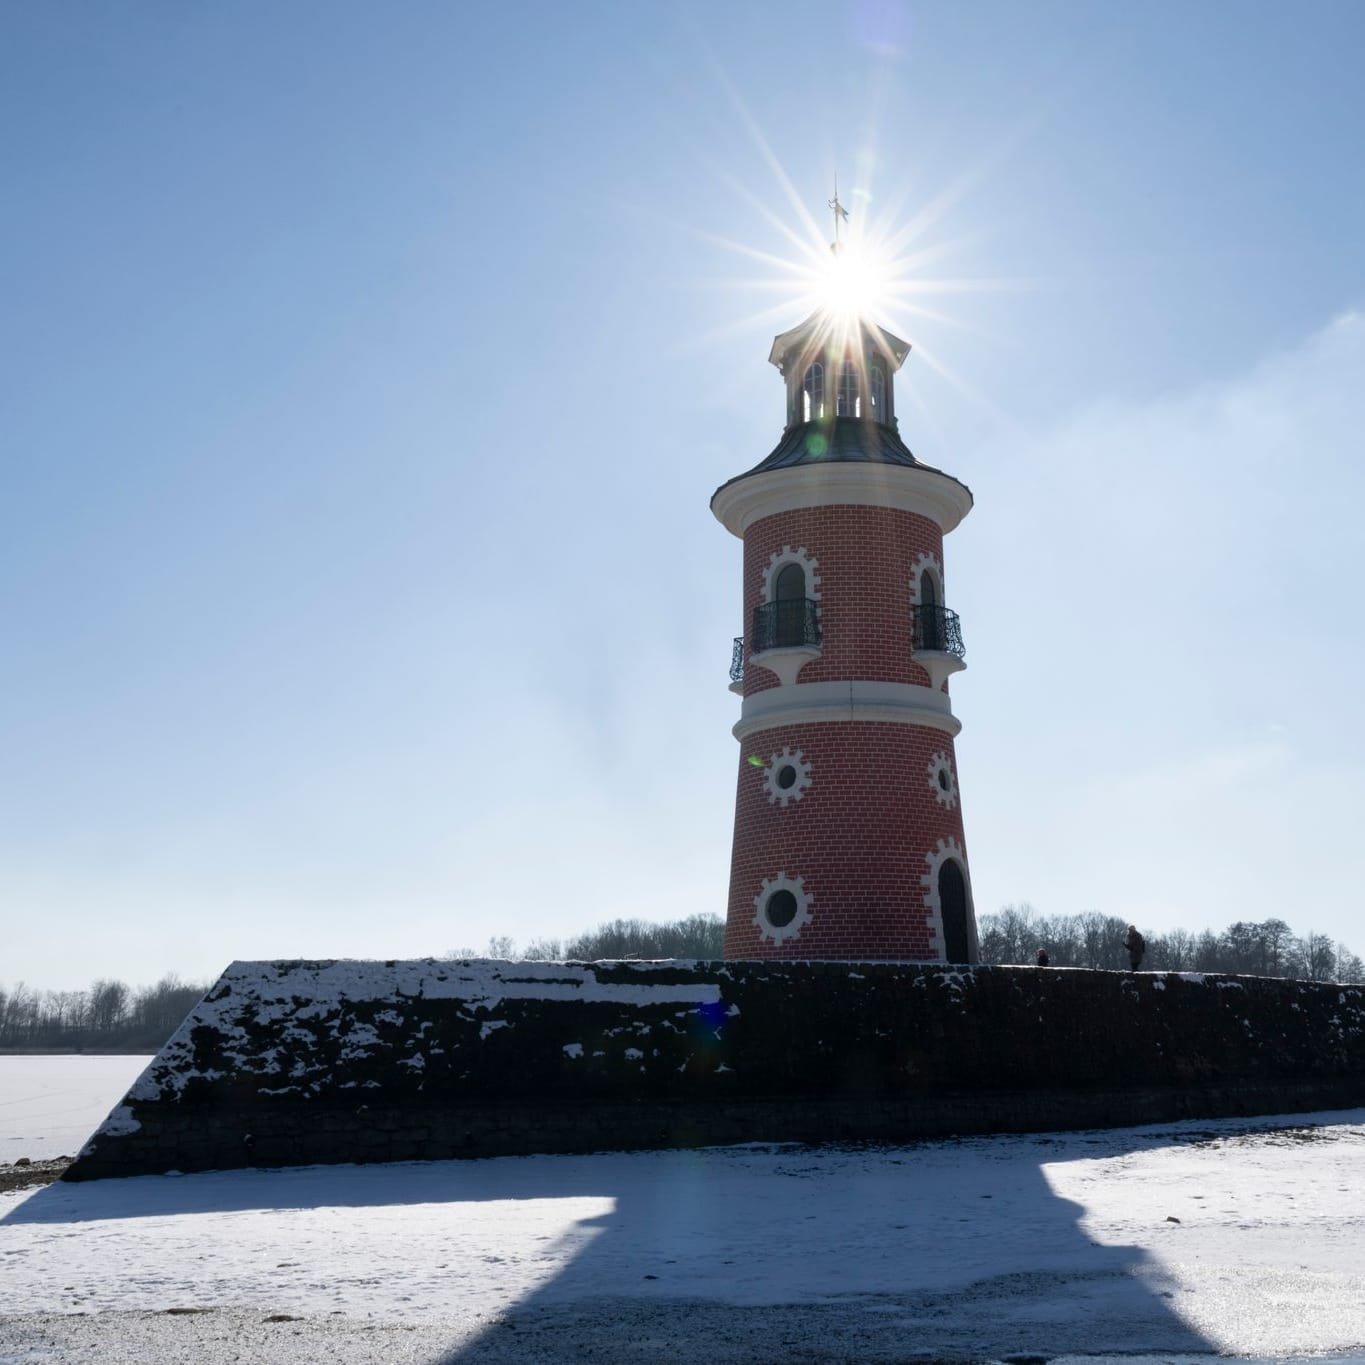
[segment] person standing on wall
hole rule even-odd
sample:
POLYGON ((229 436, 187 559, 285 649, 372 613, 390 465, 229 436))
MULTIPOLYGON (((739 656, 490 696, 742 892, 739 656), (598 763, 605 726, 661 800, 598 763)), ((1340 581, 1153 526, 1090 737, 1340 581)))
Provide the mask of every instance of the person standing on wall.
POLYGON ((1127 934, 1123 945, 1128 953, 1132 970, 1136 971, 1140 966, 1145 950, 1145 940, 1136 927, 1130 924, 1127 929, 1127 934))

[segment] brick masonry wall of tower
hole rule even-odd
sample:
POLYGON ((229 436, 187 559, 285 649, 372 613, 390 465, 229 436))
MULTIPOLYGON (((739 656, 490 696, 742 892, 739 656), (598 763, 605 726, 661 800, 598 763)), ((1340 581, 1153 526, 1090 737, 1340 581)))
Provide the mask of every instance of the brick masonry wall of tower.
POLYGON ((72 1180, 179 1170, 694 1145, 735 1141, 882 1140, 1346 1107, 1365 1101, 1365 988, 1262 978, 1050 969, 821 962, 416 962, 245 962, 232 964, 103 1124, 67 1175, 72 1180))
POLYGON ((796 725, 758 731, 741 743, 725 957, 939 959, 943 955, 921 879, 934 868, 929 858, 943 840, 955 840, 965 857, 961 803, 956 794, 951 808, 936 798, 930 771, 934 755, 946 754, 955 776, 956 762, 951 737, 940 731, 904 724, 856 721, 796 725), (778 943, 763 940, 757 925, 755 900, 764 884, 779 874, 802 879, 811 917, 794 937, 778 943), (785 749, 800 754, 810 766, 810 781, 798 800, 771 801, 766 771, 785 749))
MULTIPOLYGON (((788 547, 803 549, 818 562, 819 606, 823 633, 822 656, 803 666, 799 680, 803 683, 854 679, 898 682, 928 686, 929 676, 911 657, 911 583, 917 558, 928 552, 943 566, 943 536, 937 525, 925 516, 889 508, 848 504, 786 511, 755 521, 744 536, 744 616, 746 640, 751 640, 754 608, 764 601, 764 577, 774 556, 788 547)), ((760 664, 745 668, 745 695, 778 686, 776 677, 760 664)))
MULTIPOLYGON (((740 753, 725 950, 727 957, 937 959, 945 957, 944 935, 922 878, 936 871, 935 857, 949 840, 966 871, 965 844, 953 741, 944 730, 892 722, 828 721, 776 727, 749 734, 740 753), (755 903, 775 881, 797 881, 809 904, 794 932, 780 937, 763 931, 755 903), (810 773, 796 799, 775 800, 765 771, 784 750, 799 752, 810 773), (945 754, 954 787, 952 802, 939 799, 930 776, 931 760, 945 754)), ((801 666, 798 683, 869 681, 928 687, 929 675, 913 658, 912 585, 927 556, 943 581, 943 535, 927 516, 887 507, 840 504, 787 511, 759 519, 745 532, 744 589, 746 622, 761 602, 775 561, 792 552, 815 564, 807 595, 818 596, 822 654, 801 666)), ((777 687, 776 675, 750 660, 745 672, 746 697, 777 687)))

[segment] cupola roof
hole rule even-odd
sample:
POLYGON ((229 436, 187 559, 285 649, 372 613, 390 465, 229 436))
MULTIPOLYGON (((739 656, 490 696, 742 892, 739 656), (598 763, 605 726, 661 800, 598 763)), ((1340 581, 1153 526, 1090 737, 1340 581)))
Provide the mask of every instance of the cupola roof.
POLYGON ((796 326, 774 338, 768 361, 785 374, 790 361, 808 356, 812 351, 827 349, 842 350, 849 349, 854 329, 858 331, 863 347, 872 347, 883 354, 892 372, 900 369, 911 349, 911 344, 866 318, 849 321, 835 318, 823 310, 817 310, 796 326))
POLYGON ((759 464, 721 485, 717 491, 754 476, 783 469, 844 463, 875 464, 925 470, 959 483, 954 477, 915 458, 894 428, 861 418, 836 417, 823 420, 800 423, 788 428, 772 452, 759 464))

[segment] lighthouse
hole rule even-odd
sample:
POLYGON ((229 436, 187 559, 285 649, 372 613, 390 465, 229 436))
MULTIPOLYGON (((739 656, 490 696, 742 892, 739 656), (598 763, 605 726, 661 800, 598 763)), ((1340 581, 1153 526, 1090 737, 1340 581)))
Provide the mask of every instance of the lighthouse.
POLYGON ((743 543, 743 635, 735 640, 730 678, 743 703, 734 732, 740 747, 725 949, 729 959, 863 959, 974 962, 978 952, 954 738, 961 729, 949 696, 949 678, 966 665, 958 616, 948 607, 944 539, 972 508, 972 494, 960 480, 915 458, 899 434, 893 384, 911 346, 859 312, 818 311, 774 340, 769 359, 785 382, 786 423, 778 444, 763 461, 719 487, 710 503, 716 518, 743 543))

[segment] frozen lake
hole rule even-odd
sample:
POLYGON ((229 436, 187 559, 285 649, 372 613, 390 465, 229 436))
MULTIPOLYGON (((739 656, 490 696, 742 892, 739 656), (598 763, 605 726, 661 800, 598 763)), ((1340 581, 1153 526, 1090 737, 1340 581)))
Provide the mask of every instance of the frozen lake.
POLYGON ((75 1154, 150 1061, 150 1056, 61 1055, 57 1056, 0 1056, 0 1162, 11 1163, 23 1156, 36 1160, 75 1154))

